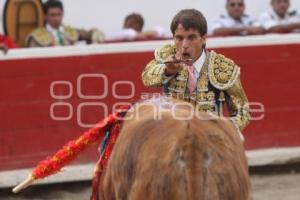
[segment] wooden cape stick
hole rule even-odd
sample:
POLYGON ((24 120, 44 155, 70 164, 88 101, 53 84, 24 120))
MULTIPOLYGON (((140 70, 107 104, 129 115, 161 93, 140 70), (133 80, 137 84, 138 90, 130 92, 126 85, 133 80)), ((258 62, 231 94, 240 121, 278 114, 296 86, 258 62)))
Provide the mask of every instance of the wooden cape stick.
POLYGON ((28 178, 21 183, 15 187, 14 187, 12 191, 14 192, 12 193, 17 193, 31 185, 34 181, 34 180, 30 175, 28 178))

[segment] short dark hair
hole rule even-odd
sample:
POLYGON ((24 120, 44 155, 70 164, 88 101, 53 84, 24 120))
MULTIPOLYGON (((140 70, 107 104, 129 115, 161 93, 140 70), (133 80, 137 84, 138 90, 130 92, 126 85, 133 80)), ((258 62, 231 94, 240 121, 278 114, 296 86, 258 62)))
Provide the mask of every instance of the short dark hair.
POLYGON ((137 24, 139 26, 140 30, 141 31, 144 25, 144 20, 141 14, 136 13, 132 13, 128 15, 127 15, 124 21, 124 26, 129 20, 133 20, 135 24, 137 24))
MULTIPOLYGON (((230 0, 226 0, 226 4, 228 4, 230 0)), ((240 0, 243 2, 244 4, 244 0, 240 0)))
POLYGON ((195 9, 183 9, 176 14, 171 23, 170 28, 173 35, 175 34, 175 30, 176 30, 179 24, 180 24, 187 30, 191 28, 196 29, 200 34, 202 36, 206 34, 207 34, 207 23, 206 19, 203 14, 199 11, 195 9))
POLYGON ((60 8, 63 12, 63 5, 61 1, 57 0, 48 0, 45 4, 44 2, 43 9, 45 14, 47 14, 49 9, 52 8, 60 8))

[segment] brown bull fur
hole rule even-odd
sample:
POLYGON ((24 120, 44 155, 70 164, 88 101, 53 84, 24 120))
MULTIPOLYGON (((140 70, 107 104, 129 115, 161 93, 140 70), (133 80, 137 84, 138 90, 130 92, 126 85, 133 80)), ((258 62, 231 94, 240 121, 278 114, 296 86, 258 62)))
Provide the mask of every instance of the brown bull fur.
POLYGON ((134 108, 127 116, 131 116, 139 114, 139 119, 128 120, 124 122, 120 135, 116 143, 100 186, 99 187, 100 194, 99 199, 104 200, 247 200, 252 199, 250 196, 250 182, 247 163, 242 142, 235 128, 232 123, 226 120, 218 119, 202 120, 211 118, 209 114, 200 113, 201 119, 194 112, 191 116, 191 108, 183 106, 176 108, 176 116, 181 118, 192 116, 190 119, 184 120, 175 119, 173 114, 168 110, 161 112, 161 120, 154 119, 155 116, 153 106, 146 106, 141 103, 134 108))

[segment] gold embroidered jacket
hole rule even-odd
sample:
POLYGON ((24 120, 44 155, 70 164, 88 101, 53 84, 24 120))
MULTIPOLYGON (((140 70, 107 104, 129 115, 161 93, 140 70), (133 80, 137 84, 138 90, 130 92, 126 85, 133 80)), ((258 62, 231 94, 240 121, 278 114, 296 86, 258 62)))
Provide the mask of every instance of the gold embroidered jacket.
POLYGON ((42 47, 53 46, 64 45, 62 46, 72 45, 76 43, 77 41, 81 40, 85 40, 89 42, 90 43, 100 43, 104 41, 104 34, 100 31, 97 29, 92 29, 88 31, 81 29, 76 29, 70 26, 63 26, 64 31, 63 34, 63 44, 61 44, 57 43, 54 37, 51 32, 50 32, 44 27, 38 28, 28 35, 26 39, 26 46, 29 47, 42 47))
POLYGON ((177 74, 169 80, 164 74, 166 66, 163 64, 169 56, 173 55, 176 51, 174 45, 167 45, 161 48, 155 50, 155 58, 147 64, 142 74, 142 79, 145 86, 152 87, 163 87, 164 94, 179 99, 187 101, 195 105, 200 111, 211 112, 219 115, 223 115, 223 106, 225 102, 227 105, 231 119, 237 127, 241 130, 248 124, 250 118, 248 101, 240 82, 240 68, 231 60, 222 55, 211 51, 212 52, 206 51, 206 59, 204 65, 201 70, 197 83, 197 87, 196 91, 190 94, 187 88, 188 71, 185 67, 177 74))

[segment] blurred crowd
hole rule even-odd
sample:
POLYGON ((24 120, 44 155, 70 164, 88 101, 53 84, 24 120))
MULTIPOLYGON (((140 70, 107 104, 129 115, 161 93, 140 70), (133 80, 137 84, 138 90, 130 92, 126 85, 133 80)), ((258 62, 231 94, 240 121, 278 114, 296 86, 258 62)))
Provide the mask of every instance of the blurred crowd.
MULTIPOLYGON (((43 9, 45 17, 45 23, 43 27, 39 27, 31 32, 26 38, 25 47, 42 47, 71 45, 75 44, 79 41, 84 41, 89 44, 108 42, 162 39, 166 38, 165 31, 162 27, 157 26, 150 30, 144 30, 144 19, 142 15, 138 13, 132 13, 126 16, 123 23, 123 27, 118 31, 111 35, 105 37, 102 31, 96 28, 88 30, 80 29, 67 25, 63 23, 64 8, 62 2, 58 0, 48 0, 43 5, 43 9)), ((237 36, 254 35, 274 33, 300 33, 300 15, 295 11, 289 10, 290 6, 290 0, 269 0, 270 8, 261 14, 259 18, 255 19, 251 16, 246 14, 246 5, 244 0, 223 0, 228 14, 215 17, 209 24, 208 36, 237 36)), ((0 49, 6 52, 8 49, 17 47, 13 40, 7 36, 0 34, 0 49)))

